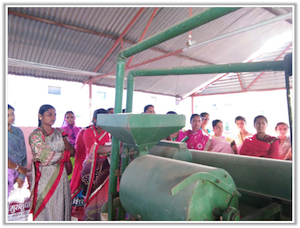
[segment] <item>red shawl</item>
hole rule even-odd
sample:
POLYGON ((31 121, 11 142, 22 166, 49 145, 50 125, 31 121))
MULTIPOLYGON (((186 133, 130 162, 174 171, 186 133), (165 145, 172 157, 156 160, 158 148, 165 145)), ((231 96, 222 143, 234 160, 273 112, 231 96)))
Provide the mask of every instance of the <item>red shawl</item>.
POLYGON ((254 135, 246 138, 239 152, 239 154, 244 155, 260 157, 272 158, 277 159, 279 158, 279 142, 277 138, 276 137, 272 137, 270 136, 263 141, 257 139, 256 134, 254 135))

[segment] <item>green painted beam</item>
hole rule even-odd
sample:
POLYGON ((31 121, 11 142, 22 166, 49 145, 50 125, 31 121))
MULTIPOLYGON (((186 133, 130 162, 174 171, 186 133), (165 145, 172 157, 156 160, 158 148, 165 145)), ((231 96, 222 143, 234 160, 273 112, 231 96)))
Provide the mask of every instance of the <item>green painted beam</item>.
POLYGON ((216 19, 226 15, 241 8, 237 7, 213 7, 196 14, 181 22, 157 34, 152 36, 147 39, 132 46, 120 52, 119 56, 123 58, 127 58, 149 48, 150 48, 165 41, 175 37, 186 32, 190 31, 195 28, 205 24, 216 19))
POLYGON ((201 74, 227 73, 251 72, 270 71, 284 71, 284 66, 283 61, 266 61, 262 62, 238 63, 234 63, 215 65, 194 66, 184 67, 163 68, 157 69, 147 69, 133 70, 129 72, 128 76, 136 77, 147 76, 153 76, 174 75, 178 75, 201 74))

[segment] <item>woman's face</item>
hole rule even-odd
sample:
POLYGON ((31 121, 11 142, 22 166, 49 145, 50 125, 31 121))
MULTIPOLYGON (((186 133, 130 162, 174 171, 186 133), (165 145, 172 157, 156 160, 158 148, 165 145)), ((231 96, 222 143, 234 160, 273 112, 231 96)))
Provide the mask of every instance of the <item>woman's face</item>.
POLYGON ((277 126, 276 131, 280 136, 286 136, 288 130, 288 126, 285 124, 281 124, 277 126))
POLYGON ((69 125, 73 125, 74 121, 74 115, 71 113, 67 113, 66 117, 65 117, 67 122, 69 125))
POLYGON ((266 121, 263 117, 259 117, 256 121, 254 125, 255 129, 256 129, 257 133, 265 133, 266 129, 268 125, 266 121))
POLYGON ((244 130, 245 129, 245 125, 246 125, 244 121, 242 120, 238 120, 237 119, 236 124, 239 130, 244 130))
POLYGON ((199 129, 201 125, 201 121, 200 116, 194 116, 191 122, 190 122, 192 127, 192 131, 193 130, 195 131, 199 129))
POLYGON ((14 123, 15 119, 15 117, 14 110, 10 108, 9 110, 8 108, 8 125, 12 125, 14 123))
POLYGON ((223 132, 223 123, 222 122, 218 122, 216 126, 213 127, 214 134, 217 136, 222 136, 223 132))
POLYGON ((56 110, 52 108, 50 109, 45 112, 44 113, 43 115, 39 114, 39 118, 41 118, 41 120, 42 124, 46 125, 50 125, 51 126, 55 123, 56 119, 56 110))
POLYGON ((209 121, 209 115, 207 114, 202 117, 201 118, 202 123, 200 124, 205 128, 206 127, 209 121))
POLYGON ((155 111, 153 106, 151 106, 147 109, 146 113, 149 114, 155 114, 155 111))

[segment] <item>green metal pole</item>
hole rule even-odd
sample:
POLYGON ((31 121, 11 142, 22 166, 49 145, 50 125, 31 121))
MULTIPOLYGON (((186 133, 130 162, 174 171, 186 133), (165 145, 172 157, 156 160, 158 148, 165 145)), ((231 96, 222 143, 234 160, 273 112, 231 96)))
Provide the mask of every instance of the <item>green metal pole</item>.
MULTIPOLYGON (((111 158, 110 169, 109 190, 109 194, 111 194, 117 191, 117 184, 119 169, 119 156, 120 142, 114 137, 113 136, 112 141, 111 158)), ((117 62, 116 81, 115 92, 115 102, 114 113, 121 113, 122 111, 122 99, 124 83, 125 61, 124 59, 120 58, 118 58, 117 62)), ((111 221, 113 216, 109 212, 108 216, 108 220, 111 221)), ((112 211, 112 203, 107 206, 109 207, 109 211, 112 211)))
POLYGON ((283 61, 267 61, 263 62, 239 63, 224 64, 216 65, 195 66, 185 67, 164 68, 156 69, 146 69, 134 70, 129 73, 129 75, 134 77, 139 76, 153 76, 172 75, 176 75, 199 74, 210 74, 214 73, 243 72, 248 72, 271 71, 284 71, 284 66, 283 61))
POLYGON ((128 113, 132 112, 133 100, 134 84, 134 77, 133 77, 129 75, 127 78, 127 95, 126 108, 126 112, 128 113))
POLYGON ((287 54, 284 59, 285 67, 285 74, 286 92, 287 102, 288 112, 289 122, 290 128, 290 132, 291 142, 292 144, 292 116, 291 101, 290 88, 289 79, 291 75, 292 77, 292 54, 290 53, 291 54, 287 54))
POLYGON ((172 38, 189 31, 199 26, 214 20, 232 12, 236 10, 240 9, 240 7, 213 7, 215 8, 210 8, 206 10, 194 15, 183 21, 145 40, 134 45, 129 48, 124 50, 119 53, 119 56, 122 56, 123 58, 127 58, 149 48, 161 43, 172 38))

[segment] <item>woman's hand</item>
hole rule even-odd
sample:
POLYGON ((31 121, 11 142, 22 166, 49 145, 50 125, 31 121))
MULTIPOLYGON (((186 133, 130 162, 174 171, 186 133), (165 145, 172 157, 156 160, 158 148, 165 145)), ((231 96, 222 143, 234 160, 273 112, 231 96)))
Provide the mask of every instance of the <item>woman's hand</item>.
POLYGON ((18 187, 21 188, 22 188, 24 182, 25 181, 21 180, 18 176, 15 181, 16 182, 18 183, 18 187))
POLYGON ((111 146, 99 145, 97 152, 98 155, 103 156, 107 156, 107 154, 111 152, 111 146))
POLYGON ((27 171, 27 167, 21 167, 21 165, 17 171, 22 174, 25 175, 26 175, 27 171))

